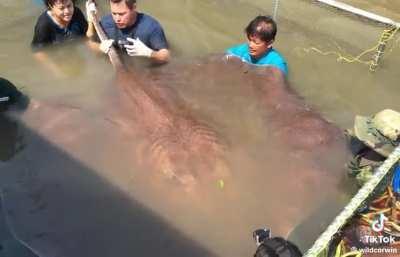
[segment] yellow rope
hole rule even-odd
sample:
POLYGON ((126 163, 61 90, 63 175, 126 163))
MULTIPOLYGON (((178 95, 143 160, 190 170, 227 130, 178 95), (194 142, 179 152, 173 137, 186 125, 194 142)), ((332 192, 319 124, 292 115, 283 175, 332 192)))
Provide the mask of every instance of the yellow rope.
POLYGON ((360 257, 362 256, 362 252, 358 251, 353 251, 349 252, 341 256, 342 257, 347 257, 351 256, 360 257))
MULTIPOLYGON (((393 39, 396 33, 399 31, 400 27, 392 26, 383 31, 380 38, 378 42, 375 46, 368 49, 362 52, 356 56, 354 57, 352 56, 346 57, 342 54, 336 51, 330 51, 324 52, 315 47, 307 48, 304 49, 305 52, 308 53, 311 51, 314 51, 320 54, 325 56, 330 55, 336 55, 337 57, 337 61, 343 61, 349 63, 353 63, 355 62, 363 64, 369 65, 371 71, 371 68, 374 64, 374 60, 372 60, 366 61, 361 59, 365 54, 376 52, 378 49, 379 45, 383 44, 386 45, 389 41, 393 39)), ((391 47, 390 52, 393 50, 395 44, 393 44, 392 49, 391 47)), ((398 43, 399 39, 398 40, 394 43, 398 43)))
POLYGON ((359 251, 355 250, 349 252, 345 252, 345 248, 347 248, 344 246, 344 242, 345 241, 341 240, 336 249, 335 253, 335 257, 350 257, 348 256, 361 257, 362 255, 363 254, 359 251))

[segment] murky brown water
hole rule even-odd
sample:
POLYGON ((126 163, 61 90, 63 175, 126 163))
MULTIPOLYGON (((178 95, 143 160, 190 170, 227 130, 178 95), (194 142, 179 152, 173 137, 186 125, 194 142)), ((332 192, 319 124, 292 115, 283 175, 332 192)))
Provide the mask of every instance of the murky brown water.
MULTIPOLYGON (((342 198, 341 202, 345 200, 345 191, 336 187, 327 174, 313 174, 306 184, 286 183, 296 177, 296 171, 311 165, 298 156, 293 157, 296 162, 283 164, 277 161, 285 158, 288 150, 269 142, 265 135, 268 128, 260 117, 260 111, 254 101, 254 96, 232 77, 209 78, 206 73, 175 81, 174 86, 195 109, 204 113, 234 144, 230 157, 236 178, 235 183, 227 186, 227 194, 212 185, 202 199, 194 200, 178 191, 172 193, 168 187, 153 189, 135 168, 129 158, 132 147, 124 141, 120 132, 110 133, 109 123, 84 122, 80 115, 71 122, 58 125, 73 126, 83 122, 82 131, 93 130, 84 145, 69 145, 64 142, 58 142, 54 130, 43 134, 49 140, 74 159, 162 218, 166 223, 210 252, 222 256, 250 256, 255 248, 251 239, 251 231, 257 227, 270 226, 276 234, 289 232, 287 228, 299 223, 329 198, 342 198), (323 183, 332 183, 330 188, 324 192, 323 183), (128 172, 133 174, 132 180, 125 180, 128 172), (304 211, 297 211, 303 205, 304 211)), ((276 46, 286 57, 289 64, 291 85, 327 118, 344 128, 352 125, 354 114, 369 114, 385 108, 400 109, 396 96, 398 91, 396 69, 399 64, 398 46, 386 54, 382 67, 375 73, 370 73, 366 65, 339 63, 334 56, 322 56, 317 53, 303 51, 313 46, 325 51, 336 50, 339 45, 345 52, 355 55, 377 43, 382 27, 313 3, 309 1, 280 1, 278 16, 279 31, 276 46)), ((56 49, 51 56, 63 63, 60 68, 63 77, 55 77, 33 59, 29 47, 35 21, 42 9, 28 0, 14 1, 2 0, 0 4, 0 27, 3 32, 0 38, 0 64, 1 76, 11 80, 36 99, 56 101, 79 107, 92 118, 102 114, 114 73, 106 58, 101 58, 92 53, 82 44, 67 46, 62 50, 56 49)), ((184 0, 164 1, 147 0, 138 2, 138 8, 158 18, 164 27, 178 63, 183 60, 220 52, 231 45, 244 40, 243 29, 250 19, 261 13, 271 13, 272 1, 253 0, 207 1, 184 0)), ((400 5, 394 1, 350 1, 346 2, 395 19, 400 10, 400 5)), ((38 133, 45 130, 39 116, 32 115, 26 126, 38 133)), ((321 215, 314 224, 329 222, 335 210, 321 215)), ((318 232, 308 231, 310 235, 303 238, 303 245, 309 245, 318 232)), ((42 142, 37 149, 47 149, 42 142)), ((335 169, 336 175, 342 174, 342 170, 335 169)), ((105 2, 99 4, 106 11, 105 2)), ((68 129, 59 133, 69 134, 68 129)))

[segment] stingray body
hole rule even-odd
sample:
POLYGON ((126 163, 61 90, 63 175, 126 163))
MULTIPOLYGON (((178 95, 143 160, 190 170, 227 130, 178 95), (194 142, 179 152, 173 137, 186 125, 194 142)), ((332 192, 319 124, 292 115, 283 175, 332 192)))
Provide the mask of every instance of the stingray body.
MULTIPOLYGON (((262 126, 254 125, 262 129, 256 132, 264 136, 258 136, 258 141, 249 146, 242 147, 247 152, 241 152, 244 159, 257 155, 258 161, 251 157, 249 161, 257 164, 256 176, 260 181, 252 181, 255 187, 261 188, 254 195, 262 195, 259 200, 268 205, 276 201, 276 195, 282 196, 281 205, 273 208, 281 215, 279 223, 273 230, 279 234, 286 235, 293 229, 294 224, 298 224, 309 215, 323 201, 344 190, 343 184, 344 178, 344 168, 350 154, 344 135, 341 130, 308 105, 289 85, 287 80, 279 70, 272 67, 257 67, 246 64, 235 58, 227 58, 221 55, 217 55, 194 62, 190 65, 175 66, 172 70, 180 70, 179 76, 183 76, 181 88, 188 87, 183 82, 192 81, 190 86, 199 88, 192 91, 207 90, 204 80, 213 85, 208 90, 218 92, 219 96, 214 99, 238 98, 233 100, 230 99, 231 103, 240 102, 242 97, 251 99, 240 108, 254 108, 258 110, 250 114, 260 116, 262 126), (276 148, 275 150, 257 151, 261 144, 276 148), (277 155, 268 153, 277 151, 277 155)), ((229 166, 245 166, 240 171, 234 172, 235 178, 240 180, 239 172, 249 173, 251 165, 242 165, 247 161, 239 161, 239 164, 229 166)), ((156 75, 156 80, 161 81, 164 76, 173 76, 173 72, 167 69, 156 75)), ((229 138, 231 148, 237 148, 237 139, 229 138)), ((212 106, 216 111, 221 113, 221 120, 224 116, 224 110, 218 110, 219 106, 212 106)), ((205 99, 205 107, 212 104, 205 99)), ((237 117, 243 117, 239 111, 237 117)), ((245 122, 243 118, 239 126, 245 122)), ((255 119, 245 119, 251 122, 255 119)), ((344 203, 334 203, 337 206, 344 203)), ((229 127, 230 123, 223 126, 229 127)))
MULTIPOLYGON (((19 130, 24 139, 21 144, 25 146, 2 170, 3 177, 1 183, 4 212, 14 236, 40 256, 129 256, 133 255, 150 256, 213 256, 212 252, 204 248, 177 230, 161 217, 137 201, 135 188, 141 183, 128 183, 137 170, 130 170, 125 166, 120 167, 114 163, 136 163, 145 167, 139 171, 148 171, 150 177, 156 174, 178 181, 178 188, 191 188, 202 181, 215 180, 229 176, 225 156, 228 152, 219 134, 206 123, 200 121, 173 88, 165 85, 177 81, 160 73, 158 79, 123 69, 116 71, 115 91, 118 97, 113 105, 113 113, 106 118, 90 115, 83 110, 57 104, 32 103, 29 109, 21 115, 14 115, 21 123, 19 130), (148 253, 147 241, 152 241, 152 252, 148 253)), ((237 81, 244 91, 253 92, 265 123, 275 131, 272 135, 272 139, 287 145, 287 152, 281 154, 275 170, 264 168, 256 173, 259 191, 251 191, 250 198, 238 188, 230 195, 208 195, 209 202, 214 198, 222 198, 223 207, 213 203, 194 201, 190 203, 211 210, 198 216, 207 217, 211 227, 218 226, 219 212, 224 216, 219 222, 231 228, 239 226, 242 221, 228 215, 238 211, 233 203, 237 202, 248 216, 255 215, 252 200, 253 195, 260 196, 267 207, 275 201, 280 202, 272 209, 277 213, 266 225, 272 225, 275 233, 285 235, 308 214, 304 209, 321 196, 334 190, 339 178, 337 170, 330 173, 318 157, 324 155, 334 155, 346 151, 339 130, 305 105, 303 101, 287 87, 285 80, 272 70, 254 70, 242 64, 213 57, 201 63, 195 63, 179 68, 179 74, 195 79, 201 75, 222 82, 231 79, 237 81), (320 139, 314 141, 316 134, 320 139)), ((185 196, 169 194, 159 197, 173 207, 174 201, 185 196)), ((247 168, 235 173, 239 179, 246 178, 247 168)), ((235 242, 243 242, 242 235, 231 235, 235 242)), ((228 138, 230 147, 235 147, 235 138, 228 138)), ((233 191, 229 182, 222 193, 233 191)), ((244 157, 250 162, 255 160, 244 152, 244 157)), ((267 157, 261 157, 261 162, 271 162, 267 157)), ((344 163, 336 162, 334 167, 342 167, 344 163)), ((260 201, 256 202, 256 209, 260 210, 260 201)), ((256 224, 266 224, 264 218, 256 224)))
POLYGON ((127 139, 123 133, 119 132, 112 123, 86 115, 82 111, 61 106, 41 104, 26 112, 20 119, 19 135, 23 135, 23 149, 1 167, 2 178, 0 184, 1 188, 2 210, 12 235, 39 257, 56 256, 130 256, 134 255, 157 256, 164 254, 171 256, 213 256, 213 254, 204 249, 170 225, 161 217, 138 201, 127 192, 134 190, 129 183, 132 177, 132 170, 121 168, 114 164, 112 169, 106 165, 130 158, 135 149, 128 143, 124 144, 120 142, 127 139), (149 250, 148 245, 149 241, 155 249, 149 250), (106 148, 111 150, 96 150, 106 148))
MULTIPOLYGON (((90 116, 82 110, 61 105, 33 104, 22 116, 15 115, 21 121, 20 132, 24 139, 24 147, 2 170, 1 193, 5 216, 14 236, 38 255, 58 257, 65 256, 83 257, 92 256, 214 256, 214 253, 186 236, 136 199, 136 192, 131 181, 133 172, 125 167, 119 167, 115 163, 132 161, 140 165, 153 176, 157 174, 178 182, 181 188, 192 189, 206 181, 214 181, 231 176, 226 156, 229 152, 221 135, 206 122, 200 121, 173 88, 164 85, 174 83, 173 77, 165 78, 161 71, 159 80, 126 69, 111 50, 110 56, 116 72, 115 90, 118 98, 110 115, 106 118, 90 116)), ((226 222, 226 227, 235 228, 241 221, 234 217, 233 213, 255 215, 251 200, 254 195, 260 196, 266 205, 277 200, 281 205, 275 205, 276 217, 271 223, 275 232, 284 235, 308 214, 303 209, 322 195, 335 190, 339 179, 338 172, 329 172, 320 156, 337 155, 346 151, 343 138, 339 130, 307 106, 302 99, 289 89, 282 74, 273 69, 254 69, 235 60, 230 61, 214 57, 200 63, 194 63, 176 69, 175 75, 187 76, 184 81, 190 81, 200 75, 212 79, 237 81, 246 92, 253 92, 263 118, 273 139, 285 146, 287 151, 281 154, 279 160, 271 160, 282 166, 273 170, 263 169, 255 175, 260 190, 245 194, 240 189, 228 196, 212 195, 208 199, 221 197, 224 205, 210 210, 217 214, 225 210, 218 224, 210 214, 208 222, 212 228, 226 222), (233 204, 241 199, 240 210, 233 204), (323 184, 320 180, 321 173, 326 174, 323 184), (298 178, 287 180, 287 176, 298 178)), ((234 232, 229 236, 237 240, 228 243, 239 248, 243 238, 234 232)), ((161 200, 174 206, 174 198, 169 195, 160 195, 161 200)), ((344 162, 336 161, 334 168, 342 167, 344 162)), ((235 140, 229 137, 230 146, 235 144, 235 140)), ((243 179, 247 171, 242 169, 243 179)), ((257 211, 261 204, 256 201, 257 211)), ((253 161, 252 157, 246 156, 247 160, 253 161)), ((205 200, 202 207, 208 204, 205 200)))
POLYGON ((265 118, 272 123, 275 128, 277 136, 283 139, 286 144, 296 149, 301 149, 305 151, 321 151, 322 148, 328 148, 337 142, 341 143, 345 150, 343 133, 336 126, 326 120, 318 113, 307 105, 288 85, 282 73, 278 69, 270 68, 266 71, 256 75, 265 77, 265 83, 253 85, 255 90, 260 97, 260 102, 267 113, 265 118))
POLYGON ((143 139, 139 152, 140 161, 153 170, 179 182, 188 190, 202 180, 209 181, 227 178, 229 174, 224 158, 226 149, 225 144, 217 132, 204 122, 200 122, 192 116, 191 111, 172 88, 164 87, 159 87, 148 80, 125 70, 117 70, 117 84, 121 92, 121 97, 127 99, 123 102, 129 116, 115 121, 124 127, 128 127, 134 122, 137 132, 143 139))
POLYGON ((252 92, 261 114, 270 127, 273 135, 281 140, 283 144, 286 144, 294 149, 308 151, 308 152, 319 151, 323 148, 329 148, 338 141, 342 149, 347 149, 342 131, 336 126, 328 121, 312 108, 290 87, 288 82, 283 73, 278 69, 271 66, 263 67, 246 64, 234 57, 227 57, 216 55, 209 58, 199 61, 197 65, 193 65, 189 68, 180 68, 180 70, 191 70, 186 75, 193 78, 193 74, 202 73, 213 74, 215 78, 223 78, 222 74, 227 74, 223 83, 236 82, 245 90, 252 92))
MULTIPOLYGON (((186 190, 192 190, 195 184, 202 180, 211 181, 217 181, 228 177, 229 173, 224 156, 225 152, 224 145, 215 131, 208 125, 195 119, 190 110, 175 91, 166 87, 158 87, 150 81, 142 78, 134 71, 129 69, 124 65, 115 48, 111 47, 108 56, 116 72, 116 84, 121 92, 120 96, 128 101, 128 107, 137 126, 139 134, 143 135, 144 141, 139 154, 143 163, 147 163, 152 170, 163 173, 167 177, 175 180, 184 186, 186 190)), ((107 40, 106 36, 96 17, 94 17, 94 25, 100 40, 107 40)), ((126 127, 130 126, 123 117, 119 123, 126 127)))

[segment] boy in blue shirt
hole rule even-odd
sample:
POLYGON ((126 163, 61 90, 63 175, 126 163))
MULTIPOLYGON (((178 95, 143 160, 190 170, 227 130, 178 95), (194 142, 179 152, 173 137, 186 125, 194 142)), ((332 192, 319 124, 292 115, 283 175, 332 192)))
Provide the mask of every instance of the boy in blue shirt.
POLYGON ((246 36, 247 34, 248 43, 235 46, 226 50, 226 56, 233 56, 239 58, 244 62, 255 65, 262 66, 272 66, 278 68, 287 76, 288 70, 286 61, 282 55, 272 47, 277 31, 277 26, 274 20, 268 16, 258 16, 249 23, 245 30, 246 36))

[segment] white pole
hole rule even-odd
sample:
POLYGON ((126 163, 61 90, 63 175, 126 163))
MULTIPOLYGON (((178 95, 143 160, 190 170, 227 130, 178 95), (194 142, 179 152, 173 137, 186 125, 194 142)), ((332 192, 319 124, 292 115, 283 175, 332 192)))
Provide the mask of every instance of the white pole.
POLYGON ((316 0, 319 2, 344 11, 349 12, 362 17, 381 23, 398 27, 400 27, 400 23, 394 21, 388 18, 357 8, 347 4, 342 3, 338 1, 332 0, 316 0))
POLYGON ((276 22, 277 17, 277 13, 279 4, 279 0, 274 0, 273 7, 273 18, 276 22))

